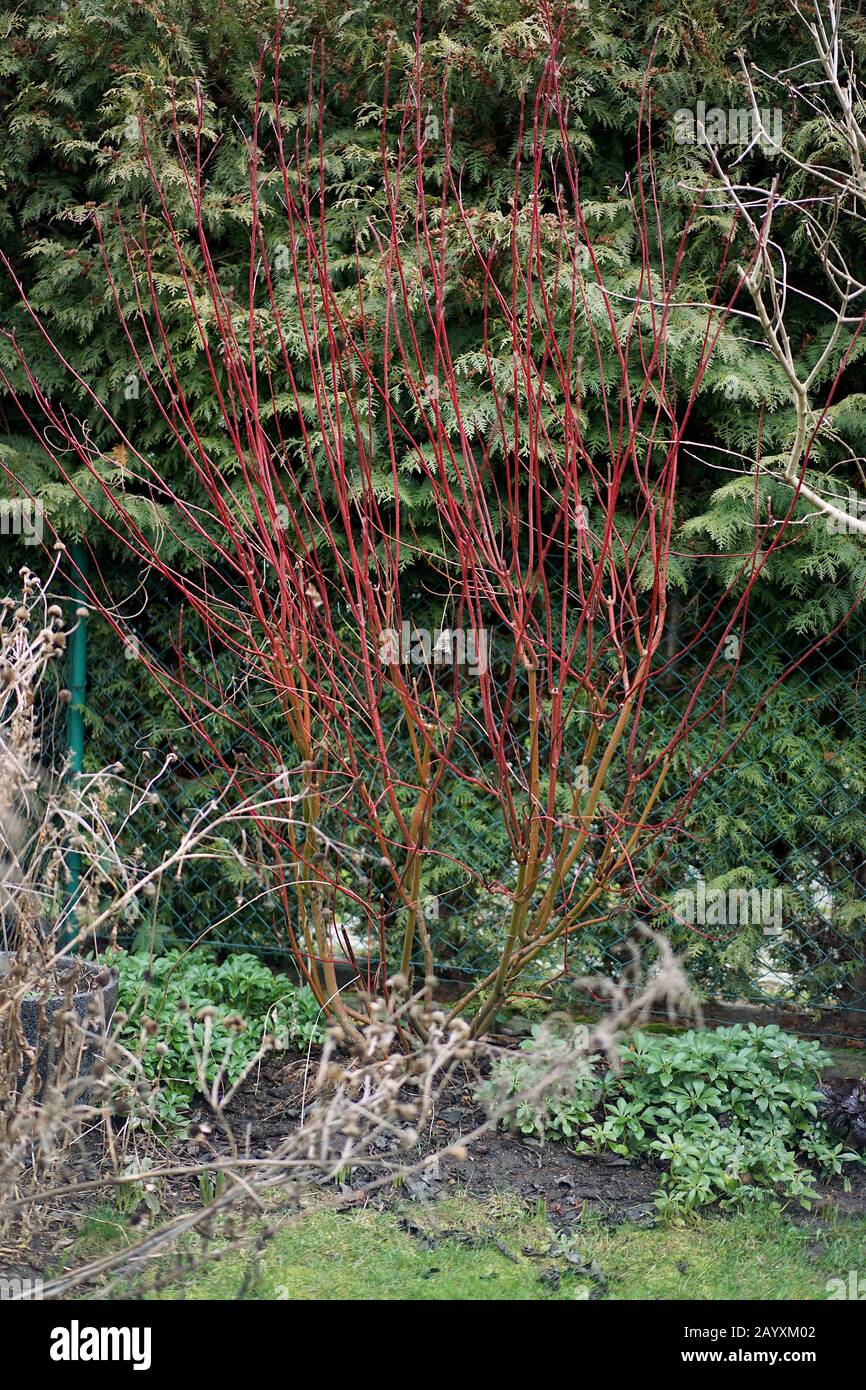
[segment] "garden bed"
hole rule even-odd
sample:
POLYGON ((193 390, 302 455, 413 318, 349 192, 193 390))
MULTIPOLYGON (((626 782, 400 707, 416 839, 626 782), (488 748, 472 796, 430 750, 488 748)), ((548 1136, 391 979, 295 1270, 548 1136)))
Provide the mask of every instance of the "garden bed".
MULTIPOLYGON (((407 1164, 432 1152, 442 1152, 438 1165, 400 1183, 395 1191, 376 1191, 376 1202, 406 1201, 434 1202, 460 1189, 480 1198, 495 1194, 510 1194, 530 1205, 543 1204, 554 1224, 567 1226, 592 1213, 613 1225, 626 1220, 646 1227, 655 1221, 654 1197, 660 1186, 663 1168, 654 1162, 610 1155, 576 1155, 565 1142, 544 1142, 512 1132, 490 1131, 471 1145, 461 1160, 443 1152, 482 1124, 485 1112, 475 1099, 476 1078, 468 1075, 449 1084, 424 1143, 407 1155, 407 1164)), ((251 1157, 264 1157, 300 1125, 305 1103, 309 1106, 316 1062, 306 1055, 270 1057, 244 1085, 225 1112, 236 1140, 251 1157)), ((841 1214, 866 1216, 866 1167, 852 1164, 842 1177, 818 1183, 819 1200, 816 1209, 833 1209, 841 1214)), ((376 1176, 372 1169, 357 1168, 354 1178, 359 1203, 364 1203, 363 1185, 376 1176)), ((182 1161, 201 1156, 201 1146, 186 1141, 177 1146, 176 1157, 182 1161)), ((209 1139, 216 1152, 228 1151, 228 1143, 215 1134, 209 1139)), ((205 1108, 195 1108, 194 1117, 207 1121, 205 1108)), ((794 1203, 791 1209, 807 1217, 794 1203)))
MULTIPOLYGON (((208 1272, 193 1239, 189 1279, 176 1286, 171 1260, 158 1261, 135 1297, 324 1297, 328 1270, 346 1257, 368 1272, 344 1297, 394 1298, 404 1279, 412 1281, 413 1297, 625 1297, 732 1297, 741 1258, 752 1271, 755 1297, 787 1297, 786 1279, 799 1297, 823 1297, 824 1280, 840 1275, 839 1250, 857 1244, 866 1219, 866 1167, 851 1163, 843 1177, 820 1183, 814 1205, 753 1203, 743 1211, 702 1210, 685 1223, 670 1222, 656 1207, 665 1168, 651 1158, 576 1154, 568 1143, 499 1130, 485 1132, 460 1154, 461 1142, 484 1122, 485 1113, 476 1096, 479 1077, 469 1070, 456 1073, 442 1093, 422 1142, 404 1155, 407 1172, 389 1185, 376 1165, 355 1168, 351 1183, 331 1183, 285 1203, 277 1192, 262 1211, 273 1209, 274 1249, 261 1267, 238 1247, 226 1265, 208 1272), (374 1234, 391 1249, 393 1269, 380 1270, 359 1247, 374 1234), (785 1269, 761 1284, 760 1269, 773 1269, 784 1253, 785 1269), (716 1246, 728 1272, 722 1281, 713 1273, 716 1246), (321 1237, 329 1252, 313 1259, 321 1237), (418 1166, 437 1153, 439 1161, 418 1166)), ((26 1276, 73 1268, 82 1257, 133 1245, 150 1226, 202 1208, 201 1164, 226 1157, 267 1158, 299 1129, 312 1103, 318 1055, 305 1049, 267 1056, 222 1112, 234 1143, 199 1101, 190 1106, 191 1136, 173 1140, 160 1165, 176 1171, 158 1184, 158 1203, 130 1191, 115 1203, 96 1193, 31 1245, 16 1252, 6 1271, 26 1276), (206 1123, 211 1127, 204 1145, 194 1132, 206 1123)), ((256 1247, 256 1217, 248 1231, 251 1250, 256 1247)), ((81 1151, 79 1177, 86 1178, 87 1155, 81 1151)), ((98 1298, 99 1274, 89 1286, 98 1298)))

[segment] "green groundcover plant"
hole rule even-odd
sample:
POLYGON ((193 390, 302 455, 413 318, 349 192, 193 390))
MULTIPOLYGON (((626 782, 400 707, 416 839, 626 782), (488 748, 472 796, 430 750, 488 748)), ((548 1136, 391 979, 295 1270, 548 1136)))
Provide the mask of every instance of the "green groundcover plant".
POLYGON ((147 953, 117 952, 111 961, 119 967, 120 1044, 140 1056, 145 1077, 152 1085, 147 1111, 138 1117, 141 1124, 154 1120, 170 1129, 183 1128, 193 1096, 215 1085, 222 1095, 232 1087, 262 1051, 304 1047, 324 1040, 320 1009, 310 989, 272 971, 254 955, 237 952, 220 963, 212 951, 174 949, 154 958, 147 953))
MULTIPOLYGON (((845 1163, 859 1159, 832 1138, 818 1113, 820 1072, 830 1059, 817 1042, 797 1039, 774 1025, 761 1027, 751 1024, 671 1035, 639 1033, 620 1052, 620 1070, 598 1075, 588 1070, 576 1076, 573 1090, 538 1104, 519 1103, 504 1123, 524 1134, 568 1142, 577 1153, 651 1157, 666 1167, 657 1203, 665 1213, 687 1213, 714 1202, 729 1209, 781 1197, 796 1200, 807 1209, 815 1199, 817 1174, 841 1175, 845 1163)), ((540 1049, 549 1057, 550 1039, 538 1026, 519 1052, 502 1057, 484 1089, 485 1098, 526 1093, 539 1073, 540 1049)))

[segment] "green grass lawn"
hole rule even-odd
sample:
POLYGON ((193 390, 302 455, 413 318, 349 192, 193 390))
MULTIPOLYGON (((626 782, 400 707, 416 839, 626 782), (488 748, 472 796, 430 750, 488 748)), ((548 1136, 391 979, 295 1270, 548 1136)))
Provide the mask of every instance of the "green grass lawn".
MULTIPOLYGON (((232 1252, 216 1264, 175 1282, 158 1294, 160 1298, 299 1300, 584 1300, 591 1296, 625 1300, 827 1299, 827 1281, 862 1269, 866 1250, 866 1219, 836 1218, 831 1214, 796 1221, 771 1206, 746 1215, 705 1217, 691 1226, 661 1224, 645 1230, 628 1224, 611 1229, 590 1220, 576 1230, 567 1246, 551 1251, 552 1232, 543 1210, 527 1215, 515 1199, 494 1198, 482 1203, 461 1195, 425 1208, 413 1203, 398 1210, 338 1211, 322 1206, 281 1222, 253 1265, 248 1255, 232 1252), (582 1272, 595 1261, 597 1278, 582 1272)), ((78 1252, 118 1241, 118 1218, 106 1212, 92 1216, 78 1252)))

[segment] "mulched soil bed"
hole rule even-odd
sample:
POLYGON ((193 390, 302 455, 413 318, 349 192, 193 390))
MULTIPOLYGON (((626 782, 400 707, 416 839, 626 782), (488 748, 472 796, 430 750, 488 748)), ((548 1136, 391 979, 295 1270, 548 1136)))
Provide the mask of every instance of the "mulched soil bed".
MULTIPOLYGON (((488 1132, 468 1148, 465 1159, 443 1154, 438 1163, 409 1176, 394 1189, 377 1188, 373 1196, 358 1190, 354 1201, 398 1206, 407 1229, 415 1233, 406 1209, 407 1200, 423 1206, 459 1190, 481 1197, 501 1193, 522 1200, 530 1210, 541 1203, 555 1227, 568 1229, 587 1211, 613 1226, 624 1222, 652 1227, 656 1214, 653 1198, 661 1183, 661 1170, 650 1161, 633 1161, 616 1156, 578 1157, 563 1143, 542 1144, 512 1133, 488 1132)), ((251 1157, 266 1157, 301 1124, 304 1105, 310 1104, 317 1059, 284 1055, 269 1058, 240 1091, 227 1111, 237 1150, 251 1157)), ((442 1152, 478 1126, 484 1114, 474 1100, 475 1078, 454 1079, 442 1099, 422 1147, 400 1157, 407 1164, 432 1152, 442 1152)), ((788 1209, 790 1217, 807 1225, 833 1211, 843 1216, 866 1216, 866 1168, 851 1165, 846 1173, 848 1187, 838 1178, 821 1187, 819 1206, 808 1212, 792 1204, 788 1209)), ((0 1251, 0 1266, 5 1274, 37 1275, 49 1260, 61 1261, 73 1238, 67 1209, 53 1228, 43 1231, 30 1250, 0 1251)), ((163 1216, 201 1202, 196 1175, 166 1183, 159 1194, 163 1216)), ((200 1144, 180 1140, 165 1156, 167 1164, 199 1164, 207 1154, 200 1144)), ((95 1175, 99 1163, 86 1144, 66 1178, 84 1180, 95 1175)), ((215 1125, 208 1144, 215 1155, 229 1155, 229 1143, 215 1125)), ((382 1172, 371 1169, 355 1173, 355 1189, 382 1172)), ((210 1119, 204 1109, 193 1108, 192 1119, 210 1119)), ((353 1190, 345 1187, 342 1195, 353 1205, 353 1190)), ((423 1236, 426 1226, 419 1213, 417 1229, 423 1236)))
MULTIPOLYGON (((660 1187, 661 1169, 650 1161, 634 1161, 614 1155, 599 1157, 576 1156, 565 1144, 553 1142, 545 1144, 512 1133, 489 1132, 470 1146, 465 1159, 443 1156, 437 1165, 406 1179, 392 1195, 384 1189, 377 1191, 375 1201, 434 1201, 458 1188, 480 1197, 495 1193, 513 1194, 531 1205, 542 1202, 555 1225, 571 1225, 587 1209, 613 1225, 626 1220, 641 1225, 653 1225, 655 1214, 653 1195, 660 1187)), ((300 1125, 304 1102, 308 1104, 316 1067, 304 1058, 288 1058, 270 1058, 235 1098, 228 1112, 237 1145, 252 1156, 265 1156, 300 1125)), ((473 1100, 474 1080, 468 1077, 462 1082, 455 1078, 441 1101, 423 1147, 405 1156, 406 1161, 445 1149, 481 1124, 484 1112, 473 1100)), ((822 1202, 844 1214, 866 1215, 866 1168, 856 1167, 847 1172, 849 1192, 839 1178, 820 1187, 822 1202)), ((180 1145, 177 1158, 201 1157, 201 1146, 180 1145)), ((374 1171, 357 1170, 354 1181, 359 1188, 374 1171)), ((216 1134, 211 1141, 218 1150, 222 1148, 216 1134)))

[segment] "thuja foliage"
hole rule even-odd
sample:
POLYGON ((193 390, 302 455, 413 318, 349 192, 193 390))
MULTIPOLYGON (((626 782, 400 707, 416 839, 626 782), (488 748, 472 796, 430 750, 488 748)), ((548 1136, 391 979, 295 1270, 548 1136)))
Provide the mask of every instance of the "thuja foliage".
MULTIPOLYGON (((232 466, 200 346, 178 300, 178 275, 161 240, 153 190, 142 159, 140 121, 166 187, 182 187, 172 128, 177 118, 184 139, 194 138, 193 111, 199 92, 205 103, 204 139, 211 143, 202 220, 240 305, 248 272, 248 148, 260 50, 282 25, 281 103, 295 134, 308 134, 310 92, 323 101, 323 206, 331 265, 351 283, 355 248, 383 203, 379 166, 386 94, 392 111, 407 93, 415 60, 416 7, 380 0, 347 10, 330 0, 295 5, 249 0, 233 6, 188 0, 37 0, 1 13, 0 97, 9 116, 0 135, 0 215, 5 253, 71 365, 127 426, 138 447, 159 456, 165 481, 194 497, 195 482, 118 341, 115 302, 103 274, 91 220, 94 211, 118 209, 126 220, 144 217, 154 254, 153 273, 174 360, 184 368, 184 388, 201 443, 221 465, 232 466)), ((802 28, 786 4, 682 7, 666 0, 651 9, 625 2, 565 8, 560 85, 570 105, 570 137, 580 154, 582 197, 601 270, 627 296, 640 269, 625 181, 635 173, 634 135, 650 72, 648 118, 664 212, 672 221, 714 177, 697 145, 678 141, 677 111, 697 105, 740 108, 746 100, 736 53, 745 49, 756 69, 771 73, 808 55, 802 28)), ((560 12, 536 0, 440 0, 420 5, 420 59, 425 69, 429 192, 435 198, 443 170, 446 120, 466 204, 479 219, 479 235, 493 248, 507 229, 522 94, 531 91, 544 63, 546 24, 560 12)), ((750 477, 729 480, 730 458, 783 452, 794 426, 784 381, 746 329, 733 324, 723 333, 699 397, 694 427, 695 453, 681 463, 682 558, 671 566, 670 583, 688 593, 700 577, 699 553, 739 554, 752 536, 755 491, 750 477)), ((772 622, 816 633, 839 620, 866 578, 860 541, 811 524, 794 535, 762 578, 772 622)), ((106 511, 98 480, 81 468, 70 489, 11 408, 5 416, 0 463, 42 500, 65 539, 94 530, 86 510, 106 511)), ((38 336, 3 275, 0 304, 46 392, 59 394, 104 448, 105 482, 123 486, 125 461, 104 419, 38 336)), ((482 284, 464 271, 461 247, 456 243, 445 308, 463 343, 455 364, 467 417, 490 422, 479 358, 482 284)), ((837 488, 866 446, 861 355, 866 338, 855 349, 812 466, 832 467, 837 488)), ((697 213, 681 279, 681 298, 701 300, 729 230, 727 217, 704 204, 697 213)), ((167 550, 196 546, 175 517, 165 528, 154 500, 132 487, 129 514, 167 550)), ((441 547, 429 520, 428 485, 409 470, 399 477, 400 501, 431 555, 441 547)), ((686 380, 695 360, 688 320, 680 315, 665 345, 671 372, 686 380)), ((277 272, 284 229, 278 186, 265 178, 261 194, 277 272)), ((810 272, 809 253, 794 218, 776 226, 793 274, 810 272)), ((792 176, 757 147, 740 161, 742 177, 779 173, 782 199, 792 176)), ((132 284, 110 225, 106 247, 126 315, 133 312, 132 284)), ((602 365, 590 351, 582 368, 590 444, 602 365)), ((799 343, 804 365, 819 349, 825 329, 804 306, 799 343)), ((758 509, 783 516, 789 494, 769 477, 758 488, 758 509)), ((200 255, 180 197, 175 210, 189 265, 200 275, 200 255)), ((301 332, 287 342, 302 394, 312 382, 301 332)), ((0 363, 18 390, 28 392, 14 351, 0 340, 0 363)), ((865 43, 862 18, 844 17, 844 42, 857 55, 865 43)), ((278 303, 291 306, 292 276, 275 274, 278 303)), ((393 494, 391 469, 382 467, 381 496, 393 494)), ((369 305, 375 309, 375 256, 371 255, 369 305)), ((502 375, 510 375, 507 344, 503 344, 502 375)), ((808 128, 798 136, 808 163, 808 128)), ((768 83, 768 106, 781 99, 768 83)))
MULTIPOLYGON (((530 0, 443 0, 416 6, 378 0, 348 10, 333 0, 299 4, 249 0, 235 5, 187 0, 38 0, 1 13, 0 95, 8 115, 0 140, 0 217, 6 254, 72 366, 149 453, 165 448, 164 477, 194 494, 194 483, 147 391, 118 345, 115 303, 103 276, 90 218, 106 208, 145 222, 154 254, 153 272, 173 357, 185 370, 185 392, 202 445, 222 464, 232 464, 229 444, 220 434, 210 378, 178 296, 177 274, 160 239, 154 194, 142 160, 140 121, 165 186, 182 189, 172 122, 192 141, 194 102, 202 94, 209 154, 203 223, 240 305, 248 273, 248 149, 259 55, 280 22, 283 57, 279 97, 293 134, 307 138, 311 92, 323 111, 323 206, 331 265, 352 282, 355 248, 384 204, 379 161, 385 106, 398 109, 411 84, 419 22, 429 187, 436 197, 444 170, 446 122, 466 204, 479 219, 479 236, 493 248, 506 232, 520 132, 520 97, 534 88, 545 59, 548 25, 563 22, 560 87, 569 105, 569 136, 580 156, 582 198, 603 273, 627 296, 640 269, 625 181, 636 173, 634 135, 650 72, 648 117, 664 216, 672 222, 713 176, 696 144, 679 142, 676 112, 697 105, 741 108, 746 99, 736 54, 744 48, 757 69, 771 73, 807 54, 803 32, 786 3, 682 6, 663 0, 649 12, 635 2, 558 6, 530 0)), ((682 490, 683 520, 692 528, 678 582, 689 582, 689 550, 739 551, 753 512, 751 482, 725 484, 727 451, 783 450, 793 427, 784 382, 748 333, 733 325, 723 334, 701 392, 694 432, 697 448, 682 490)), ((779 557, 767 581, 784 589, 800 622, 821 626, 844 601, 849 571, 863 572, 858 547, 815 526, 779 557), (804 580, 819 573, 832 582, 807 595, 804 580)), ((0 458, 45 504, 67 538, 87 530, 87 507, 105 510, 97 481, 82 469, 74 490, 58 477, 13 411, 7 415, 0 458)), ((0 303, 46 391, 60 393, 104 447, 106 481, 123 483, 125 462, 104 420, 42 342, 3 276, 0 303)), ((455 242, 446 309, 464 341, 456 366, 468 416, 490 421, 479 360, 483 289, 455 242)), ((831 411, 833 430, 822 445, 837 482, 865 443, 858 350, 831 411)), ((730 228, 726 216, 704 204, 697 214, 682 277, 682 299, 701 299, 730 228)), ((408 471, 398 479, 402 506, 414 514, 425 545, 437 550, 425 482, 408 471)), ((682 315, 667 333, 670 371, 686 380, 695 360, 688 319, 682 315)), ((263 214, 278 272, 284 224, 278 187, 267 177, 262 183, 263 214)), ((107 229, 107 249, 126 316, 134 310, 131 283, 115 235, 107 229)), ((808 272, 808 250, 793 218, 777 227, 791 265, 808 272)), ((189 266, 201 276, 200 254, 180 196, 175 209, 189 266)), ((299 331, 287 344, 302 392, 312 388, 306 346, 299 331)), ((158 509, 133 489, 133 515, 146 531, 159 531, 158 509)), ((598 395, 602 364, 588 353, 581 387, 588 404, 598 395)), ((759 181, 768 170, 769 155, 757 148, 746 151, 739 170, 759 181)), ((805 312, 801 343, 804 362, 819 349, 822 331, 805 312)), ((17 387, 27 393, 15 354, 0 342, 0 361, 17 387)), ((856 54, 864 43, 861 19, 845 20, 844 41, 856 54)), ((784 512, 784 490, 767 481, 760 503, 784 512)), ((196 542, 176 528, 160 532, 165 548, 196 542)), ((292 303, 291 275, 276 284, 278 303, 292 303)), ((382 497, 394 491, 390 469, 382 468, 382 497)), ((507 345, 503 345, 502 375, 510 375, 507 345)), ((779 98, 768 83, 767 104, 779 98)))
POLYGON ((220 1101, 262 1053, 321 1042, 324 1037, 319 1008, 310 990, 271 970, 252 954, 237 953, 220 963, 206 947, 192 952, 176 949, 159 956, 121 951, 112 958, 119 970, 118 1006, 122 1019, 117 1041, 140 1057, 144 1075, 151 1084, 148 1098, 136 1111, 135 1122, 174 1131, 188 1123, 190 1101, 214 1088, 220 1101))
MULTIPOLYGON (((589 1067, 578 1074, 573 1091, 540 1104, 525 1100, 505 1122, 523 1134, 567 1142, 577 1153, 649 1158, 665 1168, 658 1204, 666 1212, 687 1213, 713 1203, 730 1209, 776 1198, 794 1199, 808 1209, 816 1198, 816 1174, 837 1175, 858 1156, 836 1141, 819 1115, 821 1070, 829 1060, 818 1043, 789 1035, 776 1026, 735 1025, 710 1031, 665 1035, 640 1032, 620 1050, 620 1068, 597 1075, 589 1067)), ((550 1050, 549 1030, 537 1031, 517 1053, 503 1056, 484 1095, 517 1095, 530 1091, 538 1073, 538 1049, 550 1050)))
MULTIPOLYGON (((155 254, 154 277, 173 358, 181 366, 193 423, 211 457, 230 467, 201 351, 180 304, 176 269, 160 239, 153 190, 141 160, 141 120, 165 187, 180 188, 171 122, 190 138, 197 93, 202 91, 209 156, 203 219, 230 293, 241 303, 248 269, 248 147, 258 53, 277 21, 272 0, 237 3, 142 0, 39 0, 6 12, 0 88, 11 119, 0 139, 0 209, 6 254, 64 353, 178 491, 195 501, 195 485, 134 368, 118 349, 116 309, 100 267, 90 214, 118 207, 128 224, 143 215, 155 254)), ((682 7, 665 0, 649 13, 635 3, 572 6, 563 41, 561 85, 570 102, 570 137, 579 152, 587 220, 604 278, 624 295, 633 290, 639 263, 625 188, 635 169, 634 131, 650 65, 652 139, 663 208, 672 221, 713 178, 697 146, 676 142, 674 112, 701 100, 724 109, 745 104, 735 53, 742 47, 765 73, 796 64, 804 36, 785 4, 682 7)), ((776 886, 791 871, 807 891, 816 878, 834 894, 833 934, 862 940, 862 895, 856 882, 862 838, 864 769, 856 729, 860 657, 854 649, 823 674, 817 696, 810 677, 776 694, 752 727, 752 689, 738 677, 730 692, 730 727, 744 727, 734 796, 703 793, 693 808, 691 854, 658 874, 658 899, 711 860, 713 874, 776 886), (826 798, 826 814, 814 817, 812 791, 826 798)), ((357 240, 382 206, 380 151, 386 90, 393 110, 405 95, 415 57, 415 7, 382 0, 348 10, 330 0, 282 6, 284 118, 302 139, 308 131, 310 92, 323 105, 323 207, 331 266, 351 284, 357 240)), ((689 620, 700 622, 704 598, 752 544, 755 514, 784 516, 790 493, 772 479, 727 478, 731 457, 782 454, 794 428, 784 383, 748 331, 733 323, 724 331, 696 404, 693 453, 684 457, 669 582, 689 620)), ((421 59, 430 74, 448 73, 444 94, 432 78, 423 123, 451 124, 452 156, 484 242, 495 251, 508 224, 521 93, 531 89, 543 63, 546 6, 525 0, 443 0, 420 6, 421 59)), ((753 604, 762 641, 823 632, 845 615, 866 579, 862 543, 806 520, 808 508, 799 507, 799 525, 762 575, 753 604)), ((28 321, 4 278, 3 307, 46 391, 64 400, 104 449, 104 482, 127 490, 128 514, 179 563, 195 563, 195 539, 127 477, 124 451, 28 321)), ((81 468, 68 486, 10 407, 0 450, 0 463, 44 500, 50 520, 67 540, 87 530, 87 508, 106 511, 98 478, 81 468)), ((463 349, 455 359, 464 417, 490 424, 481 353, 482 285, 464 268, 459 240, 447 272, 447 314, 463 349)), ((438 822, 442 847, 492 880, 509 882, 508 849, 481 801, 462 787, 449 817, 438 822)), ((448 857, 430 857, 423 889, 440 903, 445 962, 467 964, 466 941, 479 948, 492 898, 471 901, 448 857)), ((792 961, 800 993, 821 1002, 851 976, 856 951, 836 951, 812 902, 789 903, 804 954, 792 961)), ((860 350, 850 360, 817 461, 841 484, 866 445, 860 350)), ((709 984, 732 986, 753 975, 768 946, 759 927, 703 944, 696 964, 709 984)), ((704 203, 697 215, 681 278, 683 300, 703 298, 730 222, 704 203)), ((108 660, 113 708, 141 710, 156 746, 178 722, 156 695, 144 694, 139 665, 108 660)), ((376 482, 385 501, 396 491, 424 552, 435 557, 442 542, 431 525, 428 485, 407 467, 395 479, 385 466, 376 482)), ((667 353, 676 383, 688 380, 695 352, 684 315, 668 333, 667 353)), ((602 365, 588 352, 582 381, 589 445, 601 443, 595 409, 602 365)), ((793 272, 809 275, 809 251, 793 217, 775 227, 793 272)), ((263 179, 263 219, 277 273, 284 225, 274 187, 263 179)), ((245 889, 214 864, 214 891, 202 898, 213 921, 245 889)), ((813 360, 825 331, 805 305, 793 337, 803 363, 813 360)), ((757 182, 778 171, 783 197, 793 177, 757 147, 745 154, 740 171, 757 182)), ((129 316, 133 297, 119 248, 106 220, 106 250, 129 316)), ((288 347, 302 395, 311 383, 305 343, 290 333, 288 347)), ((188 264, 200 274, 200 255, 178 196, 175 211, 188 264)), ((437 613, 424 611, 430 576, 420 562, 414 621, 436 629, 437 613)), ((27 392, 15 354, 0 341, 0 363, 18 389, 27 392)), ((276 275, 276 296, 291 327, 292 277, 276 275)), ((854 14, 845 20, 845 42, 862 53, 863 21, 854 14)), ((714 752, 710 731, 682 754, 697 765, 714 752)), ((366 303, 377 309, 375 257, 370 255, 366 303)), ((434 157, 426 175, 435 198, 443 167, 434 157)), ((511 370, 506 343, 496 368, 506 380, 511 370)), ((659 730, 665 725, 666 690, 658 691, 659 730)), ((193 802, 210 788, 183 783, 193 802)), ((807 163, 810 134, 797 135, 807 163)), ((682 637, 669 617, 671 645, 682 637)))

